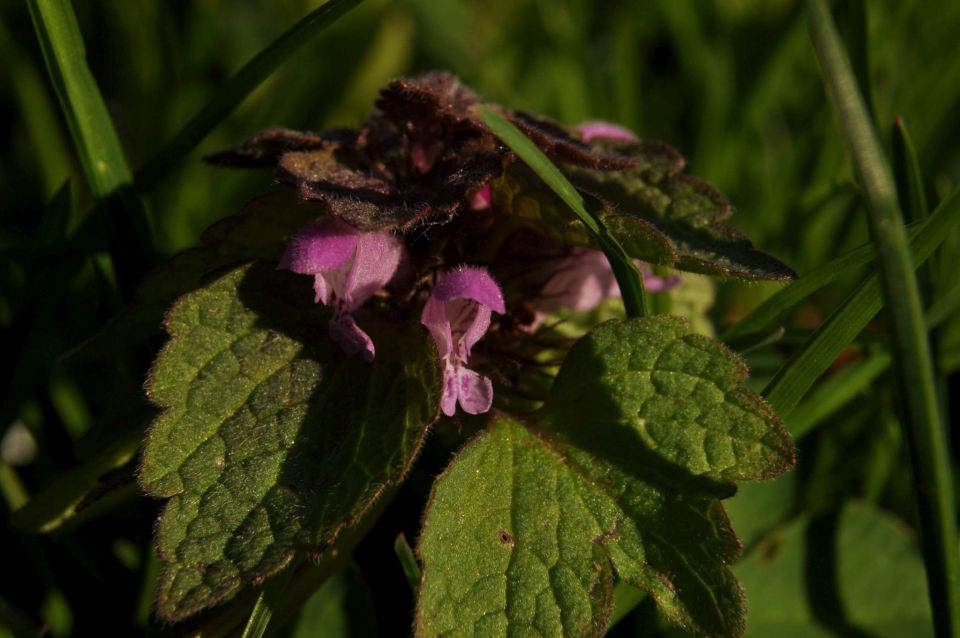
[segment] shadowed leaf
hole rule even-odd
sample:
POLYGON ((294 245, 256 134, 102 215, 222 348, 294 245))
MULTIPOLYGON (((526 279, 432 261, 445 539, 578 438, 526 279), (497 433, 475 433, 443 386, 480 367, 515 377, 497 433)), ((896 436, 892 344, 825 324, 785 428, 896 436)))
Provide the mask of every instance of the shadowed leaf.
POLYGON ((655 142, 620 142, 598 139, 593 142, 594 147, 635 159, 637 166, 620 172, 608 172, 568 169, 569 176, 576 186, 610 204, 601 217, 611 233, 619 239, 632 256, 643 259, 662 260, 661 255, 644 255, 645 245, 665 239, 674 256, 671 265, 682 270, 750 279, 792 280, 796 273, 776 259, 755 249, 745 235, 724 223, 734 213, 730 202, 713 187, 699 179, 682 172, 685 164, 681 156, 667 145, 655 142))
POLYGON ((780 422, 756 395, 740 387, 746 372, 738 358, 716 341, 690 333, 682 319, 659 317, 604 323, 578 342, 566 359, 544 409, 527 422, 497 413, 490 428, 467 445, 435 485, 419 546, 423 567, 416 626, 417 636, 530 633, 540 635, 599 636, 607 629, 613 602, 612 576, 647 592, 670 621, 706 636, 738 636, 743 633, 745 613, 741 588, 728 567, 741 551, 717 497, 733 493, 728 479, 759 478, 781 473, 793 463, 792 445, 780 422))
POLYGON ((316 308, 308 280, 266 264, 242 267, 179 300, 167 318, 171 338, 154 365, 147 388, 153 401, 165 409, 152 426, 141 465, 141 486, 151 495, 169 498, 157 530, 157 545, 164 563, 159 590, 159 612, 165 619, 179 620, 232 594, 243 584, 258 583, 284 567, 297 551, 320 552, 334 545, 343 532, 358 522, 381 495, 400 480, 415 456, 439 403, 439 380, 435 351, 421 330, 403 331, 367 322, 379 347, 377 361, 371 365, 356 357, 345 357, 325 335, 327 313, 316 308))
POLYGON ((676 317, 661 316, 642 321, 609 321, 597 327, 576 343, 566 358, 543 411, 542 420, 554 425, 559 435, 572 438, 577 446, 608 456, 621 455, 624 463, 642 465, 649 469, 679 467, 692 478, 702 477, 722 481, 765 479, 778 475, 793 465, 793 444, 781 421, 757 393, 742 386, 748 371, 742 360, 720 342, 689 331, 688 323, 676 317))

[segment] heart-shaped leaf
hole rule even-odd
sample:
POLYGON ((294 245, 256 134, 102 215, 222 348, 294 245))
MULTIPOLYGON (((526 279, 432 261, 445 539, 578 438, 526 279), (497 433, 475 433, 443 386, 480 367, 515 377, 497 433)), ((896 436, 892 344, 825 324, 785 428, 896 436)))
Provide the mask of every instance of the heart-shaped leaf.
POLYGON ((166 320, 171 338, 154 365, 147 388, 153 401, 165 409, 150 430, 141 467, 141 486, 151 495, 168 498, 157 531, 157 545, 164 563, 159 590, 159 614, 169 620, 181 619, 230 595, 245 583, 258 583, 284 567, 297 551, 318 552, 329 548, 367 513, 373 503, 401 480, 416 455, 427 427, 438 413, 440 381, 436 351, 423 329, 363 323, 379 346, 375 364, 344 355, 326 336, 327 312, 315 306, 310 281, 262 262, 237 269, 180 299, 166 320))
POLYGON ((501 414, 462 451, 435 485, 418 548, 424 564, 417 618, 418 636, 530 633, 540 635, 599 636, 606 630, 612 603, 612 583, 616 577, 649 593, 667 618, 698 633, 713 636, 741 636, 745 614, 742 590, 728 567, 741 550, 716 495, 730 495, 731 479, 770 477, 793 463, 792 444, 779 421, 758 396, 741 387, 745 372, 740 360, 717 342, 689 332, 682 319, 661 317, 604 323, 576 344, 568 356, 543 411, 524 421, 501 414))
POLYGON ((727 481, 769 478, 780 474, 793 464, 793 444, 781 421, 757 393, 742 386, 748 372, 742 360, 719 341, 691 332, 685 320, 676 317, 660 316, 644 320, 612 321, 604 323, 579 340, 569 351, 541 417, 555 435, 569 438, 572 444, 608 458, 621 457, 624 461, 685 475, 727 481))

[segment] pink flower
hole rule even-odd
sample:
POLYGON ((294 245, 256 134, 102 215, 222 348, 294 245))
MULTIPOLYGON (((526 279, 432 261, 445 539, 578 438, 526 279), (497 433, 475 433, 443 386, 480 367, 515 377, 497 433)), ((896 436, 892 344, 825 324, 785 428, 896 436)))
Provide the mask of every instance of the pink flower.
MULTIPOLYGON (((565 307, 575 310, 588 310, 597 307, 604 299, 620 296, 620 291, 613 272, 605 256, 601 251, 587 248, 577 247, 566 257, 557 260, 552 277, 547 282, 534 306, 539 312, 548 313, 565 307)), ((644 288, 650 292, 665 292, 679 285, 682 280, 678 275, 662 278, 653 274, 650 265, 639 260, 634 260, 643 277, 644 288)))
POLYGON ((327 218, 302 230, 292 239, 280 261, 279 267, 314 276, 315 301, 334 308, 334 316, 328 324, 330 336, 348 354, 361 353, 366 361, 373 361, 375 354, 375 347, 370 338, 355 322, 351 313, 391 280, 397 270, 403 251, 403 243, 397 238, 385 232, 362 232, 335 218, 327 218))
POLYGON ((581 135, 584 142, 588 142, 595 138, 604 138, 628 141, 638 141, 638 137, 630 130, 610 123, 599 121, 593 121, 580 124, 575 128, 581 135))
POLYGON ((492 193, 491 186, 488 184, 484 186, 473 195, 471 199, 470 206, 472 210, 476 211, 490 209, 492 198, 492 193))
POLYGON ((498 283, 482 268, 460 267, 442 276, 424 307, 421 323, 427 327, 436 344, 444 369, 441 407, 444 414, 452 417, 458 403, 466 413, 475 414, 487 412, 492 404, 493 390, 491 381, 466 367, 473 347, 486 332, 490 324, 492 310, 503 315, 505 308, 503 296, 498 283))

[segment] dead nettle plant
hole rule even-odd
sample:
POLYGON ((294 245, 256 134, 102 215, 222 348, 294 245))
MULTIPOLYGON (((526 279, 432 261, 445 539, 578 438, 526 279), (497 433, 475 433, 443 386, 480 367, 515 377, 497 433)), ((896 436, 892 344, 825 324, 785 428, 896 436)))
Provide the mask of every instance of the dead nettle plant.
POLYGON ((140 304, 156 305, 177 296, 165 324, 170 337, 152 368, 146 390, 161 412, 149 430, 139 480, 146 493, 166 500, 155 535, 162 562, 157 609, 164 619, 177 622, 234 596, 244 587, 291 581, 273 575, 312 568, 317 580, 343 562, 411 469, 432 425, 439 419, 485 414, 486 426, 471 435, 434 484, 418 540, 417 636, 535 630, 540 635, 600 635, 609 625, 615 584, 640 588, 673 622, 705 635, 736 636, 743 632, 745 613, 742 589, 729 569, 741 548, 721 505, 740 481, 773 478, 793 466, 793 444, 775 412, 743 384, 747 371, 739 356, 674 315, 649 316, 650 297, 685 285, 678 271, 752 280, 789 280, 795 274, 726 224, 732 205, 711 186, 683 172, 684 162, 674 149, 606 123, 589 123, 570 130, 551 120, 489 104, 447 73, 391 82, 360 129, 309 133, 273 128, 208 159, 217 165, 272 170, 281 186, 205 232, 200 246, 173 259, 143 283, 140 304), (588 325, 596 308, 622 296, 630 317, 588 325))

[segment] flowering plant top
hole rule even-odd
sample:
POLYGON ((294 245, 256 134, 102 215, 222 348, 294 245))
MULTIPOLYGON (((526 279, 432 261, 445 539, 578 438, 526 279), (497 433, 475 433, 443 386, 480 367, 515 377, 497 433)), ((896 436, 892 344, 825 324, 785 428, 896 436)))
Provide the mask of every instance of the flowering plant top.
POLYGON ((735 492, 735 481, 773 477, 793 464, 792 442, 775 414, 743 383, 747 370, 736 355, 676 317, 660 316, 596 323, 595 313, 611 312, 621 291, 606 256, 562 201, 477 115, 492 108, 557 166, 622 251, 622 260, 663 303, 688 280, 676 270, 750 279, 790 279, 792 271, 725 223, 733 208, 714 188, 683 172, 684 162, 674 149, 609 123, 593 122, 569 129, 548 119, 487 104, 448 73, 391 82, 361 128, 313 133, 273 128, 208 159, 218 165, 271 169, 282 186, 204 232, 201 246, 174 259, 152 280, 183 293, 167 316, 170 340, 158 357, 146 389, 161 410, 145 447, 139 479, 145 492, 168 500, 156 531, 162 564, 158 609, 167 620, 179 620, 231 597, 244 585, 257 585, 302 556, 330 568, 359 542, 383 501, 405 481, 434 422, 452 424, 464 446, 435 484, 418 545, 423 563, 416 622, 417 635, 431 636, 482 623, 548 634, 597 635, 609 620, 615 578, 647 591, 668 619, 704 634, 737 636, 743 628, 743 595, 728 566, 740 549, 718 500, 735 492), (544 592, 551 599, 542 616, 527 615, 529 598, 544 592))

